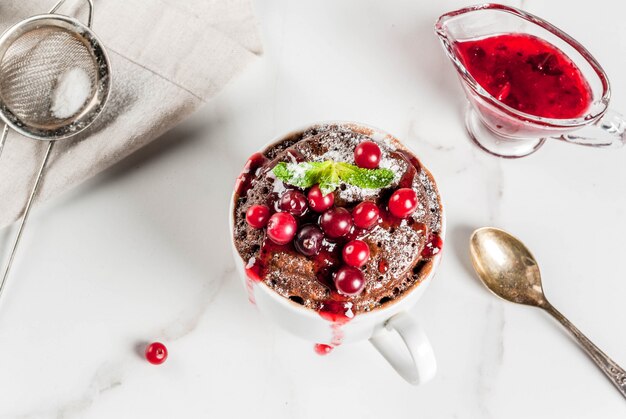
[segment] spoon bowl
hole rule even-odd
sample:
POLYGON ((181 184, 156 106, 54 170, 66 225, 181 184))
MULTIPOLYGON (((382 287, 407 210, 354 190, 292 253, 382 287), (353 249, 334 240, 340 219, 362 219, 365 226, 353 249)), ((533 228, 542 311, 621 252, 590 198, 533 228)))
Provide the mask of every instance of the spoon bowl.
POLYGON ((503 230, 491 227, 484 227, 475 231, 470 238, 470 251, 472 263, 479 277, 489 290, 501 298, 516 303, 534 306, 543 307, 547 302, 543 293, 540 273, 538 264, 531 252, 527 249, 521 241, 503 230))

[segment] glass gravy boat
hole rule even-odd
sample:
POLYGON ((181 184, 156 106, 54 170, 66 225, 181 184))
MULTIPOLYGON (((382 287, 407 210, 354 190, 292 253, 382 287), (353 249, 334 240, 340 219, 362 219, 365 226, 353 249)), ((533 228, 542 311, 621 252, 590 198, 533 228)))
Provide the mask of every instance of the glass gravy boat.
POLYGON ((485 151, 497 156, 511 158, 521 157, 531 154, 541 147, 547 138, 553 138, 576 144, 594 147, 620 147, 626 142, 626 121, 619 113, 609 110, 610 88, 607 76, 601 66, 585 48, 564 32, 547 22, 533 15, 512 7, 498 4, 482 4, 450 12, 441 16, 436 23, 435 28, 444 49, 457 71, 469 102, 466 112, 466 127, 472 140, 485 151), (580 70, 591 90, 591 103, 583 116, 570 119, 553 119, 521 112, 496 99, 476 81, 465 66, 455 46, 456 42, 479 39, 501 34, 528 34, 546 41, 560 49, 580 70))

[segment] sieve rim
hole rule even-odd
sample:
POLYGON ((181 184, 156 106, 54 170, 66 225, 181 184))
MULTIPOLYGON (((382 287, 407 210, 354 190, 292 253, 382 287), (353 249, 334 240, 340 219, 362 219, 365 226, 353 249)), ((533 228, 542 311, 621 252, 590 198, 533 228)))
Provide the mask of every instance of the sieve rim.
POLYGON ((109 98, 112 86, 110 61, 101 41, 90 27, 75 18, 61 14, 51 13, 36 15, 22 20, 5 30, 0 37, 0 62, 12 43, 17 39, 31 30, 48 27, 53 27, 65 30, 77 37, 84 43, 94 58, 96 65, 97 84, 94 88, 95 93, 91 100, 98 99, 89 111, 74 118, 72 122, 54 129, 45 129, 33 127, 23 121, 11 111, 0 95, 0 119, 11 128, 20 134, 35 140, 44 141, 53 141, 65 139, 78 134, 88 128, 102 112, 109 98))

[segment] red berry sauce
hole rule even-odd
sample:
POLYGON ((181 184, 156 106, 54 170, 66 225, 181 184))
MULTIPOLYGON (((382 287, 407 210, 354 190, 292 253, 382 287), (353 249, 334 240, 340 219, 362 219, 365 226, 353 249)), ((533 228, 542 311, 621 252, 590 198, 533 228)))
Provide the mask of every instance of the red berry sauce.
POLYGON ((389 270, 388 262, 385 259, 381 259, 378 264, 378 269, 379 273, 384 274, 389 270))
POLYGON ((432 257, 440 252, 443 246, 443 241, 439 235, 435 234, 430 234, 426 245, 422 251, 421 256, 425 258, 428 258, 432 257))
POLYGON ((531 35, 513 33, 487 37, 482 39, 463 41, 456 43, 456 49, 468 71, 479 84, 498 100, 522 112, 543 117, 561 119, 576 118, 584 115, 592 100, 592 94, 588 83, 578 67, 559 49, 546 41, 531 35))
POLYGON ((341 301, 346 298, 336 293, 332 293, 332 299, 325 301, 319 310, 319 313, 322 318, 330 322, 331 330, 331 346, 335 347, 341 345, 343 340, 344 335, 342 330, 342 326, 354 318, 354 314, 352 311, 352 303, 347 301, 341 301))
POLYGON ((333 323, 344 324, 351 320, 354 316, 352 309, 352 303, 347 301, 341 301, 345 299, 337 294, 334 294, 332 299, 325 301, 319 309, 319 313, 321 317, 333 323))
POLYGON ((258 175, 258 170, 262 168, 269 160, 261 153, 254 153, 247 161, 241 173, 236 181, 235 188, 235 196, 245 196, 250 187, 252 182, 258 175))
POLYGON ((333 346, 325 344, 321 344, 319 343, 314 345, 314 349, 317 354, 321 356, 328 355, 333 350, 333 346))

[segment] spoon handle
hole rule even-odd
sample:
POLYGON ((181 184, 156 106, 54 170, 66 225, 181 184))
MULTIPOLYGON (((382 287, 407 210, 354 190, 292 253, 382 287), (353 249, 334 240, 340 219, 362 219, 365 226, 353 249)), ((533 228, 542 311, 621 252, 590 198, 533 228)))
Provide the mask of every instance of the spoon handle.
POLYGON ((564 316, 555 308, 550 303, 543 307, 543 308, 561 323, 578 341, 581 346, 590 357, 616 387, 626 399, 626 371, 611 359, 594 344, 577 328, 564 316))

